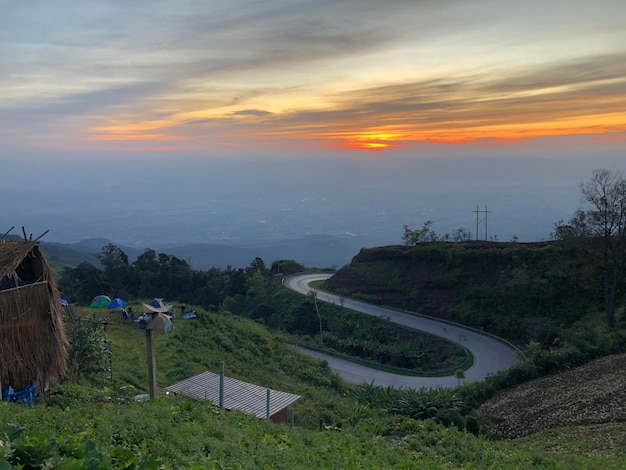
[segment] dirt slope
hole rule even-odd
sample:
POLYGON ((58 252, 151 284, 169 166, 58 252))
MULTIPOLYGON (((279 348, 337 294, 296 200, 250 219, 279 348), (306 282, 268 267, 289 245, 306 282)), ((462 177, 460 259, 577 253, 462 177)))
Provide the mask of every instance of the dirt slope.
POLYGON ((535 380, 503 394, 483 404, 477 412, 479 421, 486 424, 488 430, 494 437, 505 438, 517 438, 549 428, 574 425, 584 425, 626 421, 626 354, 622 354, 603 358, 575 369, 549 377, 535 380))

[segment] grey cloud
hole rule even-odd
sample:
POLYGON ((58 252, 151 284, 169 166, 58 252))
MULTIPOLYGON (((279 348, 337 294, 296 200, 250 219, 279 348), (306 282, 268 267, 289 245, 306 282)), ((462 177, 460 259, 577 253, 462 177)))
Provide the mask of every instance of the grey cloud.
POLYGON ((160 88, 157 84, 141 83, 141 84, 117 86, 95 91, 76 93, 56 98, 44 99, 35 99, 18 107, 0 108, 0 117, 4 114, 15 116, 15 114, 49 116, 71 116, 84 115, 108 108, 127 104, 151 95, 160 88))
MULTIPOLYGON (((426 2, 354 0, 338 2, 337 1, 231 2, 224 8, 221 3, 172 2, 57 2, 54 9, 37 2, 17 9, 0 22, 5 28, 0 34, 1 41, 13 47, 40 47, 48 53, 40 58, 51 66, 55 63, 77 61, 82 53, 89 65, 93 60, 91 54, 108 51, 110 55, 102 58, 114 71, 118 66, 114 56, 145 56, 139 61, 162 55, 180 63, 181 74, 206 73, 227 70, 238 70, 342 56, 376 49, 390 42, 404 40, 408 34, 427 35, 435 29, 431 16, 444 16, 455 2, 426 2)), ((167 60, 161 66, 167 70, 167 60)), ((128 69, 135 64, 123 64, 128 69)))
POLYGON ((554 63, 540 66, 535 69, 509 73, 505 78, 495 81, 486 88, 487 92, 491 88, 501 91, 522 91, 557 86, 580 84, 582 85, 605 80, 619 80, 626 81, 626 54, 610 54, 593 57, 583 57, 559 63, 554 63))
POLYGON ((247 110, 242 110, 231 113, 231 115, 238 116, 250 116, 248 115, 260 117, 274 114, 268 111, 253 109, 245 109, 247 110))

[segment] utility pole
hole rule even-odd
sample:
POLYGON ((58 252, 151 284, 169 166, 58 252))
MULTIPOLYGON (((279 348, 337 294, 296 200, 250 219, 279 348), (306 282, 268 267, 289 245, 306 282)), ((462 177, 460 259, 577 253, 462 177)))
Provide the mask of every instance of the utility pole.
POLYGON ((475 211, 476 215, 476 240, 478 240, 479 232, 479 225, 484 224, 485 241, 488 240, 488 213, 493 211, 488 211, 486 204, 483 211, 480 210, 478 204, 475 211), (483 218, 480 217, 481 214, 485 214, 483 218))
POLYGON ((322 325, 322 321, 317 302, 317 291, 311 289, 310 294, 312 295, 314 302, 316 312, 319 320, 320 337, 320 341, 323 345, 323 340, 322 331, 323 333, 322 325))

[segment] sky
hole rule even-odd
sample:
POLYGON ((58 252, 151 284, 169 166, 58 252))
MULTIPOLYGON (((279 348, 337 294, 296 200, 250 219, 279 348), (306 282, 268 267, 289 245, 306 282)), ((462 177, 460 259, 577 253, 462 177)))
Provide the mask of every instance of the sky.
MULTIPOLYGON (((315 161, 326 167, 331 184, 350 184, 351 170, 359 170, 363 187, 391 185, 409 172, 438 175, 440 185, 463 181, 480 170, 481 181, 462 190, 494 188, 485 198, 496 198, 504 180, 520 185, 510 174, 526 162, 543 174, 519 174, 529 181, 529 199, 538 185, 548 195, 552 184, 575 187, 597 166, 621 172, 626 141, 626 2, 622 0, 471 0, 284 0, 258 1, 140 0, 24 1, 0 0, 0 162, 5 166, 5 190, 28 181, 39 186, 95 174, 124 173, 130 185, 149 166, 152 172, 180 175, 179 184, 220 168, 219 161, 252 162, 271 187, 315 161), (443 162, 449 162, 446 171, 430 170, 443 162)), ((237 166, 228 166, 228 178, 237 172, 237 166)))
POLYGON ((424 143, 498 142, 549 136, 592 135, 601 140, 623 140, 626 121, 626 2, 615 0, 510 1, 506 0, 380 1, 359 0, 329 1, 63 1, 3 1, 0 23, 0 111, 3 141, 20 140, 9 146, 50 149, 184 152, 225 149, 283 151, 305 149, 384 149, 424 143))

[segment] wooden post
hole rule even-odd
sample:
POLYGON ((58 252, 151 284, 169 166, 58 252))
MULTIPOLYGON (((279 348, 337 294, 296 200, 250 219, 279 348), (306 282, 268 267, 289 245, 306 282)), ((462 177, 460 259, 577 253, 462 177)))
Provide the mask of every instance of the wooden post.
POLYGON ((224 406, 223 402, 224 390, 224 361, 220 361, 220 367, 219 388, 219 407, 221 410, 224 406))
POLYGON ((146 330, 147 358, 148 362, 149 388, 149 393, 150 399, 156 398, 157 391, 156 374, 156 366, 154 349, 153 334, 153 330, 149 326, 146 330))
POLYGON ((289 409, 289 422, 290 428, 293 428, 294 424, 294 409, 293 407, 289 409))

